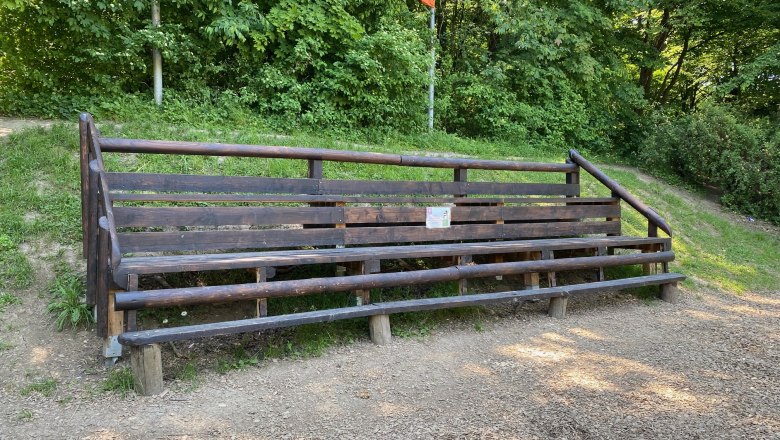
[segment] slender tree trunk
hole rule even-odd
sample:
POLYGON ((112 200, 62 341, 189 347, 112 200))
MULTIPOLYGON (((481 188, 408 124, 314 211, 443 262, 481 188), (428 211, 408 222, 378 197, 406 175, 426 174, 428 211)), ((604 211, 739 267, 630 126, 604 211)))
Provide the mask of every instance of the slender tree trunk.
POLYGON ((688 52, 689 44, 692 31, 688 30, 685 34, 683 43, 683 47, 677 61, 675 71, 666 87, 662 88, 659 102, 662 104, 666 104, 668 100, 669 94, 675 85, 677 81, 686 56, 688 52))
MULTIPOLYGON (((653 40, 652 46, 654 57, 660 56, 667 45, 667 41, 672 31, 672 26, 670 21, 671 11, 669 8, 664 8, 661 20, 661 30, 653 40)), ((639 83, 642 88, 646 99, 652 100, 652 79, 655 68, 651 65, 649 66, 640 66, 640 72, 639 83)), ((649 40, 649 35, 645 34, 645 41, 649 40)), ((648 23, 651 17, 648 14, 648 23)))

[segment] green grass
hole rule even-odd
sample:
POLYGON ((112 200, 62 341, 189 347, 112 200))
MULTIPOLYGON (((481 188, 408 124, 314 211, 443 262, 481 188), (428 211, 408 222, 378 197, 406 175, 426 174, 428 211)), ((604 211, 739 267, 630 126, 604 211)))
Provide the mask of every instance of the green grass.
MULTIPOLYGON (((74 124, 18 132, 2 141, 4 154, 0 160, 0 289, 19 299, 19 292, 33 284, 34 274, 24 248, 32 244, 53 242, 78 247, 81 234, 78 157, 78 134, 74 124)), ((663 184, 643 182, 634 172, 607 166, 601 169, 664 216, 673 227, 676 259, 670 268, 689 277, 684 286, 690 289, 706 288, 735 294, 777 290, 780 283, 779 237, 731 220, 728 216, 712 212, 703 205, 668 190, 663 184)), ((463 155, 484 158, 563 162, 567 151, 501 142, 464 139, 441 133, 403 135, 395 133, 289 133, 282 137, 268 132, 266 126, 249 121, 216 122, 207 118, 192 118, 182 125, 180 121, 158 124, 145 121, 127 121, 120 126, 102 123, 100 127, 104 135, 137 138, 191 140, 347 149, 376 152, 463 155)), ((215 367, 219 372, 252 366, 264 358, 283 356, 318 356, 329 347, 368 337, 364 320, 346 320, 333 323, 307 325, 271 333, 260 347, 249 344, 222 357, 215 367)), ((302 178, 306 172, 306 161, 263 159, 217 158, 205 156, 178 157, 142 155, 105 155, 108 169, 147 172, 209 173, 302 178)), ((477 329, 484 327, 483 310, 476 308, 393 315, 393 333, 401 337, 421 337, 429 334, 448 320, 464 320, 477 329)), ((373 179, 452 179, 451 170, 354 164, 325 163, 324 173, 327 178, 373 179)), ((268 301, 271 315, 351 305, 354 300, 349 293, 313 295, 268 301)), ((141 318, 167 326, 196 322, 209 313, 209 308, 176 308, 142 313, 141 318)), ((471 170, 468 180, 561 182, 563 176, 546 173, 518 173, 471 170)), ((372 297, 382 301, 453 293, 452 283, 416 289, 392 289, 372 292, 372 297)), ((67 289, 69 301, 57 314, 65 324, 79 306, 75 293, 84 288, 71 271, 53 289, 67 289)), ((646 221, 624 203, 623 234, 646 235, 646 221)), ((206 274, 206 284, 251 280, 251 274, 238 272, 206 274)), ((608 196, 610 191, 583 172, 582 183, 584 196, 608 196)), ((288 277, 332 276, 334 266, 301 267, 288 277)), ((166 277, 172 285, 193 281, 183 276, 166 277)), ((81 309, 76 315, 87 316, 81 309)))
POLYGON ((104 380, 101 387, 102 391, 116 393, 125 398, 134 388, 134 378, 132 372, 127 366, 123 368, 116 368, 112 369, 104 380))
POLYGON ((34 416, 33 412, 27 409, 23 409, 17 414, 16 419, 23 422, 27 422, 32 420, 34 416))
POLYGON ((10 350, 15 347, 11 344, 4 341, 0 341, 0 353, 10 350))
POLYGON ((8 292, 0 293, 0 313, 4 312, 8 306, 13 305, 17 305, 22 303, 22 300, 13 294, 8 292))
POLYGON ((55 324, 58 331, 62 331, 66 327, 70 327, 74 329, 89 327, 93 322, 93 317, 92 308, 85 303, 85 285, 82 277, 66 270, 59 272, 49 288, 51 296, 50 302, 47 306, 47 311, 55 317, 55 324))
POLYGON ((57 387, 57 381, 53 378, 45 378, 47 379, 42 379, 27 385, 20 390, 20 395, 24 396, 28 396, 35 392, 39 393, 45 397, 49 397, 52 393, 53 394, 57 387))

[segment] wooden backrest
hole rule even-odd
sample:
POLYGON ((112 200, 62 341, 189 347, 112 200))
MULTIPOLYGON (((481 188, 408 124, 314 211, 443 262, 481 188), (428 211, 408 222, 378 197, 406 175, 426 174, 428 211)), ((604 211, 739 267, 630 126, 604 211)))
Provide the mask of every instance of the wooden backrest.
POLYGON ((234 145, 184 143, 98 138, 103 153, 151 153, 241 156, 250 161, 256 156, 308 161, 308 178, 142 173, 108 170, 103 175, 109 189, 119 248, 122 253, 282 248, 308 246, 344 246, 542 238, 599 234, 618 235, 620 231, 620 204, 617 198, 580 198, 579 167, 570 163, 553 164, 387 155, 344 151, 234 145), (453 169, 453 181, 442 181, 440 171, 436 180, 383 180, 382 169, 371 171, 379 180, 357 179, 328 179, 322 164, 329 162, 344 162, 453 169), (515 182, 468 181, 466 172, 469 168, 523 173, 515 182), (427 207, 449 207, 452 222, 449 228, 427 228, 426 223, 427 207), (549 175, 535 182, 527 176, 549 175))

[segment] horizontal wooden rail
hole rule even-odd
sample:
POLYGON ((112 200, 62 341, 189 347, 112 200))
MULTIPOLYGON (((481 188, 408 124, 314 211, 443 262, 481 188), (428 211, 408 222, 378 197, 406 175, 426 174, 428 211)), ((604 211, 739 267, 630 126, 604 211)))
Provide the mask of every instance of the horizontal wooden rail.
POLYGON ((609 177, 578 153, 575 149, 569 150, 569 155, 572 161, 577 164, 612 191, 613 194, 618 196, 624 200, 646 218, 653 224, 664 231, 671 237, 672 233, 671 228, 665 220, 656 212, 622 187, 614 180, 609 177))
POLYGON ((134 346, 156 343, 252 332, 322 322, 330 322, 343 319, 357 318, 385 314, 493 304, 515 300, 530 300, 557 297, 566 297, 577 294, 610 290, 634 288, 681 281, 686 277, 678 274, 671 273, 616 280, 537 289, 477 294, 387 302, 347 308, 322 310, 292 314, 223 322, 131 332, 126 332, 119 336, 119 342, 125 345, 134 346))
POLYGON ((194 142, 145 140, 114 138, 101 138, 100 144, 105 152, 166 154, 255 157, 319 160, 393 165, 419 167, 473 169, 548 172, 574 172, 577 168, 575 164, 557 163, 542 163, 460 158, 432 157, 338 150, 309 148, 194 142))
POLYGON ((669 247, 670 238, 604 237, 528 240, 414 245, 337 248, 304 249, 273 251, 161 256, 147 257, 125 257, 115 274, 115 283, 126 289, 127 275, 131 273, 140 275, 176 272, 186 272, 211 270, 340 263, 376 259, 384 260, 402 258, 426 258, 459 255, 489 255, 493 254, 584 249, 597 247, 616 248, 641 248, 652 244, 664 249, 669 247))
POLYGON ((613 266, 667 262, 674 260, 674 252, 643 253, 596 257, 582 257, 553 260, 540 260, 478 265, 463 265, 436 269, 327 278, 316 278, 297 280, 217 286, 140 291, 117 293, 115 306, 117 310, 130 310, 143 308, 179 306, 219 302, 226 302, 287 296, 296 296, 317 293, 351 291, 349 290, 379 288, 476 278, 543 272, 555 272, 613 266))

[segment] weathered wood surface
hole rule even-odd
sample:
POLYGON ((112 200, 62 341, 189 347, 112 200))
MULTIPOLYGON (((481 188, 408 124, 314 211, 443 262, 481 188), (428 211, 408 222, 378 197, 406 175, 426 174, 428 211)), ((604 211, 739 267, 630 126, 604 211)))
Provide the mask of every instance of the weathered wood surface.
POLYGON ((131 345, 131 369, 133 373, 134 385, 136 392, 141 395, 153 395, 158 394, 163 391, 163 378, 161 356, 161 351, 159 345, 155 344, 146 344, 144 345, 131 345))
POLYGON ((651 244, 664 245, 670 238, 615 237, 594 237, 592 238, 574 238, 489 242, 367 247, 332 249, 314 249, 208 254, 141 257, 125 257, 115 273, 115 281, 124 287, 122 279, 129 273, 144 274, 230 269, 244 269, 262 266, 282 266, 314 264, 340 263, 373 259, 424 258, 457 255, 482 255, 550 250, 562 250, 581 249, 596 246, 627 248, 636 248, 651 244))
MULTIPOLYGON (((114 215, 117 227, 192 226, 257 225, 304 224, 309 225, 343 223, 377 224, 410 222, 417 223, 426 223, 426 208, 405 206, 401 207, 329 207, 325 206, 311 207, 119 207, 114 207, 114 215)), ((538 221, 576 220, 591 218, 620 217, 620 207, 613 205, 565 205, 561 206, 456 206, 451 208, 451 218, 453 222, 538 221)))
POLYGON ((382 314, 388 315, 398 313, 491 304, 522 299, 529 300, 572 295, 600 291, 632 288, 676 282, 685 279, 683 275, 670 273, 624 279, 539 289, 465 295, 379 303, 364 306, 324 310, 227 322, 158 329, 124 333, 119 339, 121 343, 131 346, 250 332, 321 322, 329 322, 337 320, 364 317, 382 314))
POLYGON ((342 292, 360 289, 380 288, 464 279, 511 275, 539 272, 554 272, 646 263, 651 262, 670 261, 674 259, 674 252, 658 252, 653 254, 642 253, 596 257, 582 257, 551 260, 539 260, 477 265, 455 266, 433 269, 327 278, 313 278, 300 280, 280 281, 258 284, 253 283, 229 285, 141 291, 118 293, 116 297, 116 306, 118 310, 190 305, 218 302, 226 302, 330 292, 342 292))
POLYGON ((422 226, 394 226, 306 229, 223 230, 215 231, 143 232, 128 232, 118 233, 118 241, 123 252, 195 251, 225 249, 256 249, 307 246, 376 244, 385 243, 406 243, 469 240, 512 239, 574 236, 584 234, 599 234, 612 232, 616 229, 615 222, 591 221, 587 222, 569 222, 454 225, 449 228, 431 229, 422 226))
POLYGON ((285 195, 267 194, 216 194, 212 193, 192 194, 166 193, 143 193, 121 192, 113 191, 110 198, 116 202, 161 202, 184 203, 200 202, 215 203, 333 203, 337 202, 354 203, 413 204, 445 204, 456 203, 460 205, 472 205, 494 203, 503 203, 507 205, 518 204, 562 204, 573 205, 596 204, 605 204, 619 200, 614 198, 517 197, 512 196, 494 197, 472 197, 406 196, 387 197, 373 196, 321 195, 305 195, 289 194, 285 195))
POLYGON ((171 141, 164 141, 110 138, 101 138, 101 144, 106 152, 224 156, 302 159, 312 160, 394 165, 418 167, 480 169, 519 171, 554 172, 569 172, 574 170, 576 166, 564 163, 545 163, 457 158, 431 157, 339 150, 293 147, 263 146, 256 145, 171 141))
POLYGON ((113 190, 136 191, 182 192, 251 193, 303 194, 330 195, 369 194, 378 195, 407 194, 441 195, 456 194, 515 195, 575 195, 579 193, 579 185, 565 184, 478 182, 397 181, 367 180, 340 180, 300 178, 272 178, 258 177, 137 173, 112 172, 105 174, 113 190))

